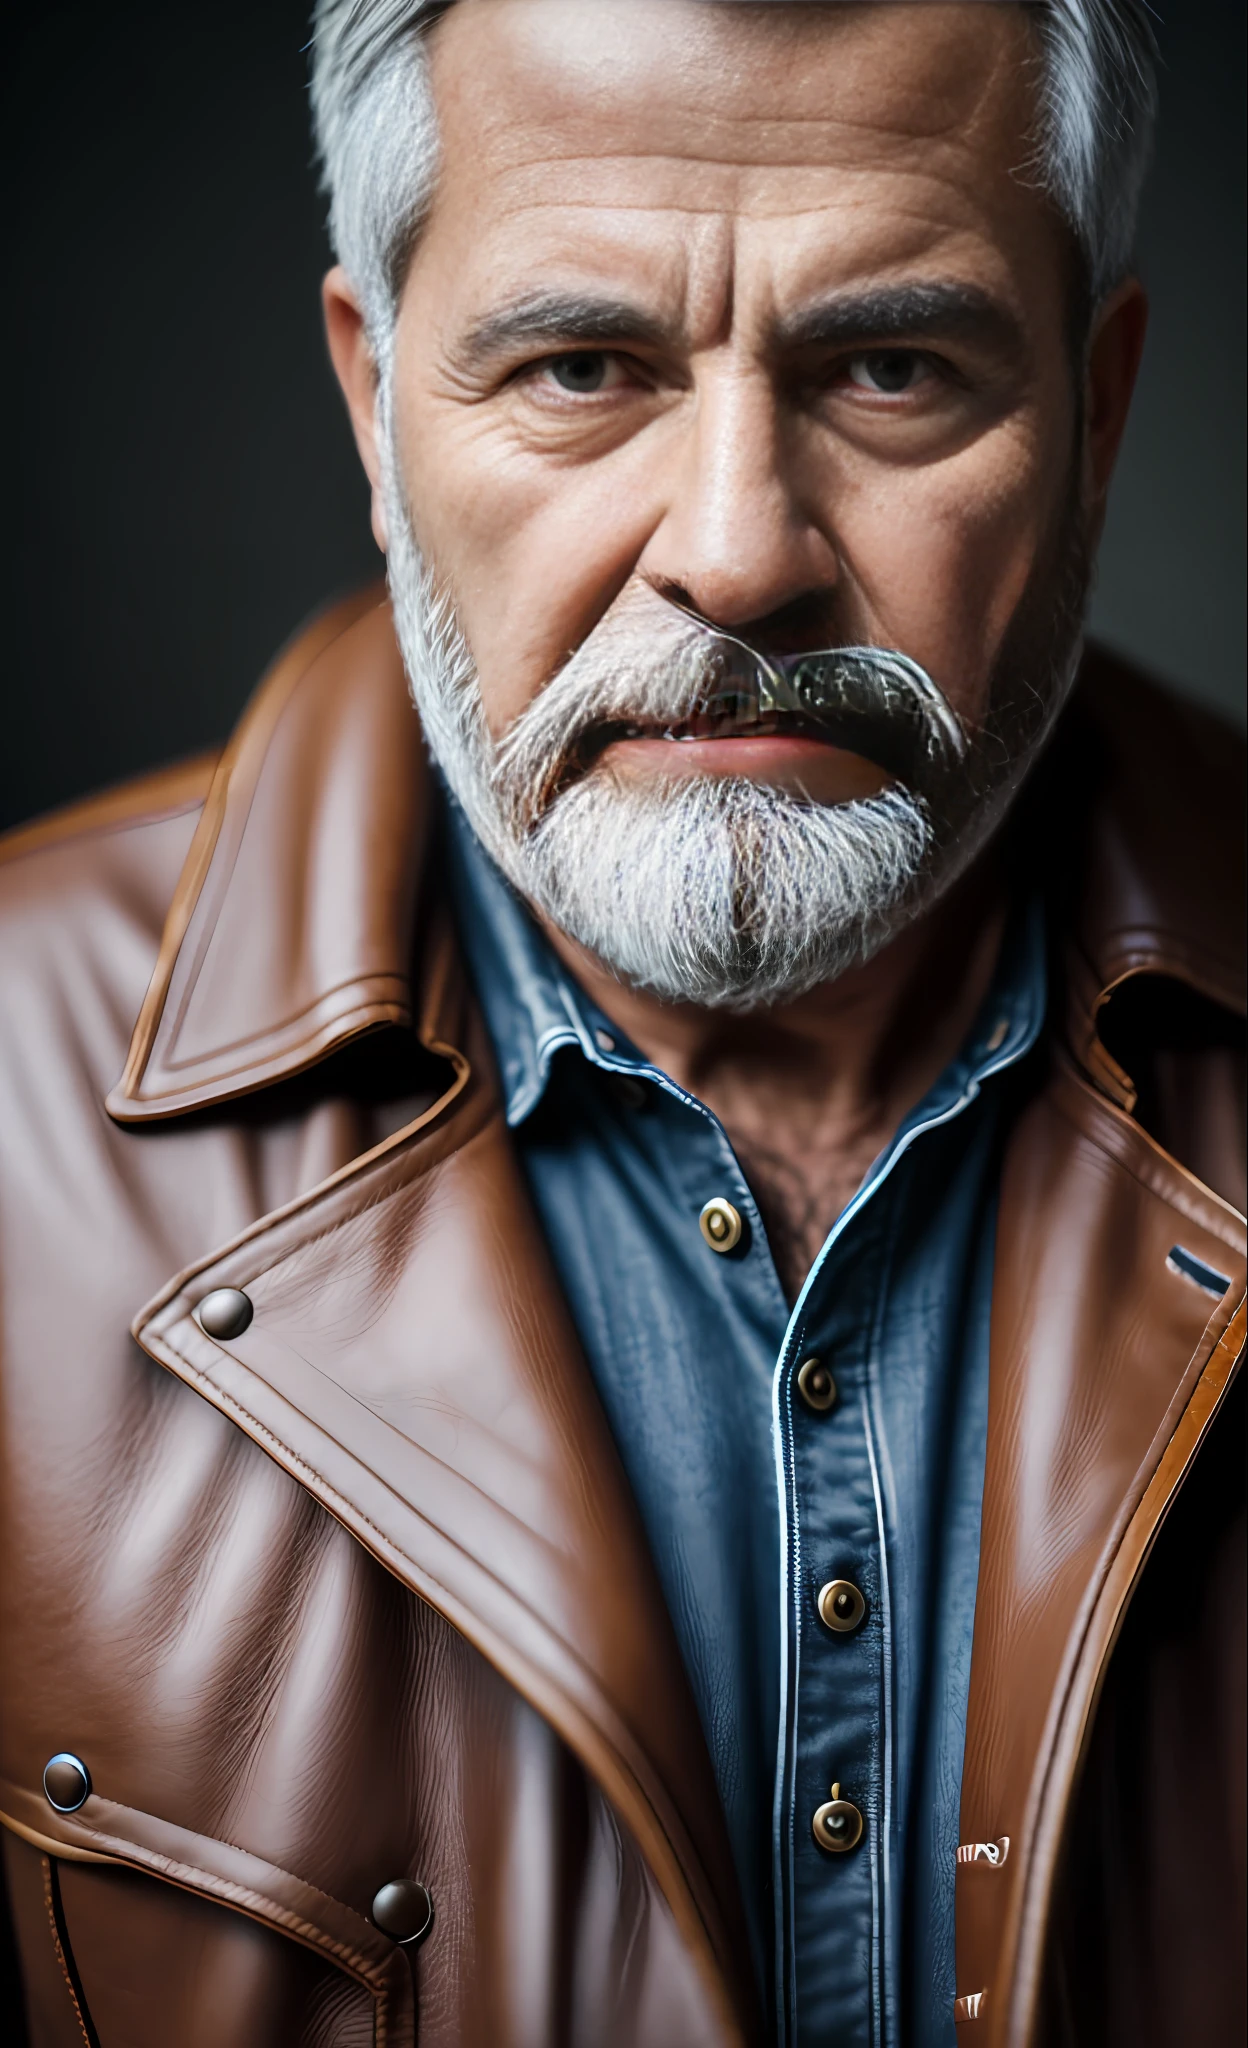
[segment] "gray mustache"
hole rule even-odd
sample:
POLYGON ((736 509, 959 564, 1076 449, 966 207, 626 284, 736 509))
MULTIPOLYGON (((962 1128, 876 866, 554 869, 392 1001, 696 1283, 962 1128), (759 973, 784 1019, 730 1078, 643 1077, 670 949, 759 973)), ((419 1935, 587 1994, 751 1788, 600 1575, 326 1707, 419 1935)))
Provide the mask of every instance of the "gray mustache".
POLYGON ((967 754, 967 734, 940 689, 921 666, 900 652, 872 647, 837 647, 784 657, 764 654, 685 607, 678 607, 706 639, 706 685, 691 715, 728 715, 745 724, 785 712, 824 728, 830 741, 860 754, 920 791, 931 778, 955 767, 967 754))

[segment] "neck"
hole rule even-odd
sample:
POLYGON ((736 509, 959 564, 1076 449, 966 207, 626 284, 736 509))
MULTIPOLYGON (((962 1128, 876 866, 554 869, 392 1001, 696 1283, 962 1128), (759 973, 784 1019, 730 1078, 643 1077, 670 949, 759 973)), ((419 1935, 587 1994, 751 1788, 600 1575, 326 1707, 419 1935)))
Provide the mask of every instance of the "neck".
POLYGON ((934 908, 905 929, 872 960, 791 1002, 741 1016, 665 1001, 624 985, 564 934, 547 926, 551 945, 599 1007, 652 1062, 716 1113, 732 1141, 760 1208, 781 1276, 793 1299, 828 1230, 906 1114, 920 1101, 959 1048, 987 992, 998 954, 1005 915, 1005 890, 995 865, 982 861, 934 908))

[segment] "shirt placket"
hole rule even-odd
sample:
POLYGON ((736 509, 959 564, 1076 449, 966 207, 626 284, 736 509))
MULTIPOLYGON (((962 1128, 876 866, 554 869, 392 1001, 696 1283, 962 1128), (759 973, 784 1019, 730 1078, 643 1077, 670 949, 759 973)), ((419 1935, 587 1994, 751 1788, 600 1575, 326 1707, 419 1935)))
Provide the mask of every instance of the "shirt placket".
POLYGON ((838 2044, 875 2044, 881 2039, 882 1941, 889 1819, 888 1580, 879 1479, 871 1422, 869 1365, 884 1228, 878 1195, 831 1248, 787 1336, 778 1375, 778 1450, 786 1511, 782 1596, 786 1618, 785 1665, 776 1797, 778 2003, 789 2048, 801 2048, 835 2012, 838 2044))

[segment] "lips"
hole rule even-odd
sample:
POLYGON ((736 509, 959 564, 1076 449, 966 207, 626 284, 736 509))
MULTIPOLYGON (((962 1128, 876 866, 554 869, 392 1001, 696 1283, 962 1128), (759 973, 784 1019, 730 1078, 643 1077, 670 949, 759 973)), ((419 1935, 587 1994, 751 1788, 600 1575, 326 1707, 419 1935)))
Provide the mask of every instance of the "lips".
POLYGON ((841 750, 861 757, 891 776, 897 772, 885 734, 877 732, 871 736, 880 750, 870 752, 862 721, 826 716, 815 718, 790 709, 760 709, 756 701, 735 695, 730 704, 700 709, 681 720, 611 721, 594 726, 584 734, 563 781, 585 773, 614 745, 631 741, 689 743, 778 740, 841 750))
POLYGON ((699 713, 684 719, 664 724, 631 723, 606 730, 605 745, 631 740, 664 740, 673 742, 762 738, 775 736, 830 742, 827 729, 800 715, 782 712, 761 713, 754 707, 741 714, 722 712, 699 713))

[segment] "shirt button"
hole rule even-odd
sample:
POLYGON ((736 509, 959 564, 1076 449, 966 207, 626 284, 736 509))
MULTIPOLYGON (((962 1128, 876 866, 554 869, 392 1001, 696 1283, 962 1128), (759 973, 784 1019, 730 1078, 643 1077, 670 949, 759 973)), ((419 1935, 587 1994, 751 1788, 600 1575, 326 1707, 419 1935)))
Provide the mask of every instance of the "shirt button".
POLYGON ((645 1084, 639 1079, 630 1075, 613 1075, 613 1087, 616 1098, 623 1108, 634 1111, 644 1111, 648 1104, 648 1096, 645 1084))
POLYGON ((854 1849, 861 1840, 864 1830, 864 1818, 859 1808, 851 1802, 842 1798, 839 1782, 831 1786, 831 1799, 817 1808, 812 1820, 812 1833, 818 1848, 830 1854, 841 1854, 854 1849))
POLYGON ((811 1356, 806 1359, 797 1372, 796 1382, 799 1393, 806 1406, 816 1413, 825 1413, 834 1406, 838 1397, 837 1389, 832 1375, 817 1356, 811 1356))
POLYGON ((741 1239, 743 1228, 742 1217, 734 1205, 725 1199, 716 1197, 708 1201, 700 1212, 699 1223, 705 1242, 716 1253, 725 1254, 733 1250, 741 1239))
POLYGON ((828 1628, 837 1633, 850 1633, 859 1626, 866 1613, 865 1598, 857 1586, 846 1580, 838 1579, 827 1583, 820 1589, 816 1599, 817 1610, 821 1619, 828 1628))

